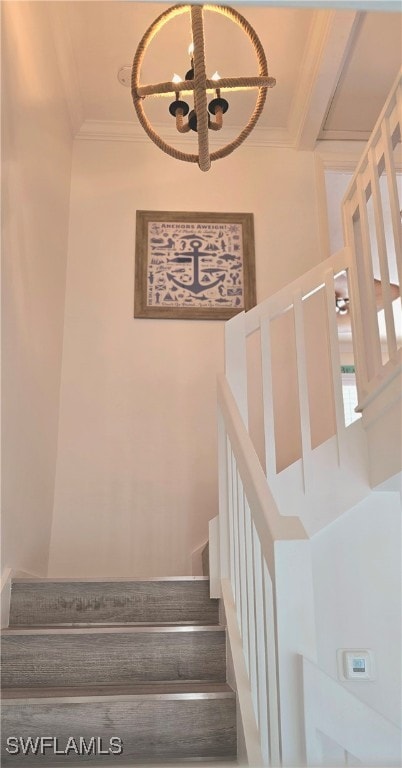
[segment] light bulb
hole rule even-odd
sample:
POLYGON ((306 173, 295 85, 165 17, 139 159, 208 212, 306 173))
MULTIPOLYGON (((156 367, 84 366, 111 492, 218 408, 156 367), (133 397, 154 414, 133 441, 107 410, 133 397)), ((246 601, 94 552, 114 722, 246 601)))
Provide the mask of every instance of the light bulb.
POLYGON ((188 53, 191 57, 193 55, 194 51, 194 44, 195 43, 191 42, 188 48, 188 53))
POLYGON ((212 75, 211 80, 217 81, 221 79, 219 74, 217 71, 212 75))
POLYGON ((177 74, 175 72, 172 78, 172 82, 174 83, 178 83, 182 82, 182 78, 177 74))

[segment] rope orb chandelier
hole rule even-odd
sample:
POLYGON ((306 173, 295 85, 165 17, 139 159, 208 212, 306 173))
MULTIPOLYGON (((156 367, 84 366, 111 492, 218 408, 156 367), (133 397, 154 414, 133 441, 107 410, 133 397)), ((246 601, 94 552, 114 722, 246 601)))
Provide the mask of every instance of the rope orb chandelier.
POLYGON ((212 161, 226 157, 238 147, 249 135, 255 126, 263 110, 267 95, 267 89, 275 86, 276 80, 269 76, 265 53, 256 32, 242 15, 230 7, 211 5, 176 5, 161 14, 149 27, 142 38, 135 54, 132 68, 131 91, 134 105, 140 124, 153 142, 163 151, 174 158, 183 161, 197 163, 202 171, 209 171, 212 161), (217 72, 211 79, 207 78, 206 69, 203 15, 205 11, 221 14, 240 26, 252 43, 258 62, 258 76, 252 77, 220 78, 217 72), (170 20, 184 13, 189 13, 191 21, 192 41, 189 51, 191 58, 191 67, 182 81, 177 75, 170 81, 147 85, 140 85, 140 75, 142 63, 149 44, 157 34, 170 20), (235 139, 217 150, 210 152, 208 130, 219 131, 223 126, 223 117, 229 106, 227 100, 221 97, 221 91, 244 90, 258 89, 256 104, 248 122, 235 139), (177 133, 182 134, 192 130, 196 132, 198 137, 198 154, 181 151, 166 143, 153 128, 145 113, 143 103, 146 97, 169 95, 173 93, 175 100, 170 104, 169 112, 175 118, 177 133), (181 98, 188 93, 194 97, 194 109, 189 112, 189 105, 181 98), (215 92, 216 97, 208 104, 207 92, 215 92), (211 121, 211 114, 215 119, 211 121))

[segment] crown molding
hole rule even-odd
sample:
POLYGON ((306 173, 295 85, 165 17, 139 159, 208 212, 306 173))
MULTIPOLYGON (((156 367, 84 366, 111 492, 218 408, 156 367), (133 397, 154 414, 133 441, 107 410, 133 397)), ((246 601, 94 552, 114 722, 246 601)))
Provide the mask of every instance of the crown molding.
MULTIPOLYGON (((85 120, 75 134, 75 138, 79 140, 126 141, 137 143, 149 143, 150 139, 138 122, 85 120)), ((271 147, 294 148, 287 128, 265 128, 257 125, 245 142, 248 147, 271 147)), ((219 147, 223 146, 237 137, 241 131, 242 127, 236 128, 231 127, 223 130, 220 134, 214 132, 209 135, 209 142, 211 147, 219 147)), ((189 149, 189 143, 184 141, 172 126, 154 124, 154 129, 161 134, 166 141, 185 149, 189 149)))
POLYGON ((62 87, 69 115, 73 137, 76 135, 84 121, 84 113, 77 69, 73 48, 68 26, 65 19, 61 16, 61 5, 57 2, 51 2, 46 4, 48 9, 49 19, 51 27, 62 87))

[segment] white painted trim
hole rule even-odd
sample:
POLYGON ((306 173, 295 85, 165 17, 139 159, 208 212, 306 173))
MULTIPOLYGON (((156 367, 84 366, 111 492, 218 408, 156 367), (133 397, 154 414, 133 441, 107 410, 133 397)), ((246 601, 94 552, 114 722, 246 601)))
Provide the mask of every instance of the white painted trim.
POLYGON ((3 570, 1 576, 1 591, 0 589, 1 597, 0 596, 1 604, 1 628, 5 628, 9 626, 10 605, 11 595, 11 587, 12 569, 7 566, 3 570))
MULTIPOLYGON (((133 112, 133 121, 106 121, 85 119, 74 137, 79 140, 128 141, 136 143, 149 143, 150 139, 137 121, 133 112)), ((276 147, 293 148, 292 138, 287 128, 266 128, 257 125, 244 144, 249 147, 276 147)), ((189 150, 190 143, 181 138, 174 127, 169 127, 165 125, 153 124, 154 129, 162 134, 165 140, 181 148, 189 150)), ((209 138, 211 146, 220 147, 237 137, 242 130, 242 126, 238 127, 229 127, 220 133, 213 132, 209 138)))
POLYGON ((209 565, 210 587, 210 598, 221 598, 220 575, 220 552, 219 529, 219 515, 209 521, 209 565))
POLYGON ((16 580, 17 576, 23 577, 27 579, 34 578, 33 574, 6 566, 2 569, 1 578, 0 590, 1 624, 1 629, 9 626, 10 605, 11 597, 11 582, 16 580))
POLYGON ((7 583, 11 578, 12 572, 12 568, 5 566, 2 571, 1 576, 1 584, 0 589, 1 595, 7 583))
POLYGON ((242 724, 248 764, 257 768, 263 766, 263 760, 261 752, 259 734, 254 712, 250 686, 243 651, 231 586, 228 579, 222 579, 221 586, 227 626, 228 637, 231 649, 238 701, 239 711, 242 724))
POLYGON ((202 555, 203 551, 208 544, 208 540, 204 540, 201 544, 192 551, 191 556, 191 572, 193 576, 202 576, 203 574, 202 555))

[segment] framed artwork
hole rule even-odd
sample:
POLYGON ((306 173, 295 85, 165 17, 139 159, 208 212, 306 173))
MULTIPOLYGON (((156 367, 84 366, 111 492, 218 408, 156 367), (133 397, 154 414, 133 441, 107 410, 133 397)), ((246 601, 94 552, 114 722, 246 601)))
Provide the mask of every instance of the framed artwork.
POLYGON ((200 213, 148 211, 137 211, 136 222, 135 287, 134 318, 152 318, 226 320, 241 311, 250 309, 256 302, 253 214, 247 213, 200 213))

